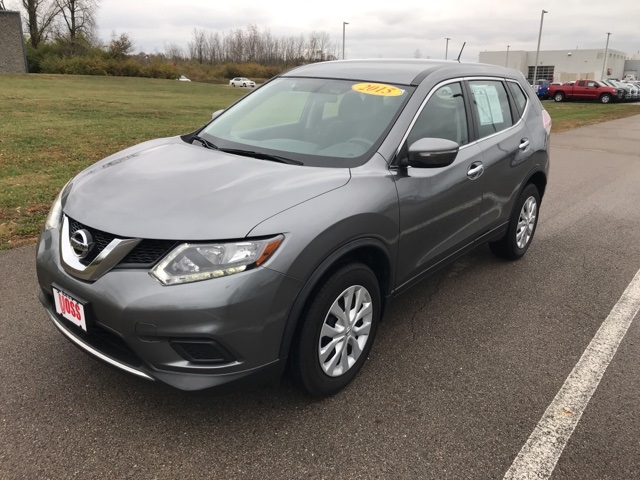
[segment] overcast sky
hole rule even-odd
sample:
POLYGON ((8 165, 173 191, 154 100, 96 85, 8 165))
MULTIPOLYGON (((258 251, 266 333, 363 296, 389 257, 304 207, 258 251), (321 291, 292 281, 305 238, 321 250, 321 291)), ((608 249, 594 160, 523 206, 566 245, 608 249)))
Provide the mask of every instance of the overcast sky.
POLYGON ((262 31, 268 29, 276 36, 307 34, 313 30, 326 32, 342 51, 342 22, 346 20, 346 58, 389 57, 413 57, 416 50, 420 50, 423 58, 445 58, 445 37, 450 37, 449 58, 456 57, 463 43, 467 41, 462 60, 477 61, 480 50, 505 50, 508 44, 512 50, 535 50, 542 8, 549 11, 544 17, 541 50, 588 48, 604 48, 607 32, 612 32, 609 47, 632 55, 640 51, 640 0, 597 1, 591 0, 440 0, 436 1, 392 0, 332 0, 310 1, 270 0, 266 1, 176 0, 100 0, 98 15, 99 36, 107 42, 113 32, 130 34, 135 42, 135 51, 162 52, 168 42, 173 42, 186 49, 194 28, 222 32, 255 24, 262 31))

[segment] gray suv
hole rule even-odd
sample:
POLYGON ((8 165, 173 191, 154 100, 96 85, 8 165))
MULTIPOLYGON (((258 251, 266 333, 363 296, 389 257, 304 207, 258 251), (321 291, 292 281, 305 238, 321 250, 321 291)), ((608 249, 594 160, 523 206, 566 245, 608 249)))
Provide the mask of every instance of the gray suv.
POLYGON ((386 304, 399 293, 476 246, 487 243, 498 256, 514 260, 524 255, 532 242, 548 177, 551 120, 520 72, 494 66, 440 61, 378 59, 319 63, 298 67, 269 81, 213 118, 207 125, 190 134, 145 142, 110 156, 81 172, 64 187, 53 204, 36 251, 39 297, 54 325, 68 340, 92 356, 139 377, 191 390, 278 379, 287 366, 303 390, 318 397, 334 394, 351 382, 367 358, 386 304))

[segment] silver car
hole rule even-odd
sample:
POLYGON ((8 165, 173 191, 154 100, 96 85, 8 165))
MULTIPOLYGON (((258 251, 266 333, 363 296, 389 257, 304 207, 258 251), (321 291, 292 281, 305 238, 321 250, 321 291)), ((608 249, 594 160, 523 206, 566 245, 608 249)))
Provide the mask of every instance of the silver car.
POLYGON ((521 73, 497 66, 416 60, 357 60, 319 63, 298 67, 265 83, 193 133, 145 142, 107 157, 72 178, 55 200, 37 245, 37 270, 41 302, 54 325, 71 342, 90 355, 131 374, 189 391, 245 382, 277 382, 287 365, 298 384, 312 396, 334 395, 354 378, 367 359, 386 305, 400 293, 473 248, 486 243, 499 256, 513 261, 523 256, 531 245, 548 179, 551 119, 521 73))

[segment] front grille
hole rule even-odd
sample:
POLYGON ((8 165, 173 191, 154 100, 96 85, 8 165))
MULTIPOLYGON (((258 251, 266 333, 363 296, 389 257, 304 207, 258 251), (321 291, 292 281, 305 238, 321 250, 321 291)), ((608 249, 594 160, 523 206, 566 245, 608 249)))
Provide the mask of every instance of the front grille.
POLYGON ((144 240, 134 248, 120 263, 120 265, 131 265, 140 267, 140 268, 154 265, 158 261, 163 257, 175 246, 177 242, 164 240, 144 240))
POLYGON ((112 240, 116 238, 114 235, 86 226, 70 218, 69 219, 69 234, 70 238, 76 231, 83 229, 87 230, 93 238, 94 246, 85 258, 79 260, 85 266, 90 264, 99 254, 103 249, 107 247, 112 240))
MULTIPOLYGON (((136 268, 147 268, 152 266, 156 263, 163 257, 175 246, 177 242, 172 240, 162 240, 144 239, 117 265, 121 267, 136 268)), ((95 229, 87 226, 69 217, 69 236, 71 237, 77 230, 84 229, 90 233, 93 239, 94 246, 87 256, 79 261, 85 266, 90 264, 110 242, 116 238, 123 238, 110 233, 95 229)))

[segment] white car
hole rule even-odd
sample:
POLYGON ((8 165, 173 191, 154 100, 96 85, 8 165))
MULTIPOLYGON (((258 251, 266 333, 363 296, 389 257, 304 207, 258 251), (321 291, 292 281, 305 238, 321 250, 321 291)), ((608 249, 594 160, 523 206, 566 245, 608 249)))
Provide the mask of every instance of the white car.
POLYGON ((236 77, 231 80, 230 79, 229 85, 233 86, 234 87, 238 86, 243 87, 249 87, 254 88, 256 83, 244 77, 236 77))
POLYGON ((180 81, 191 82, 191 80, 183 75, 182 74, 178 80, 180 81))

